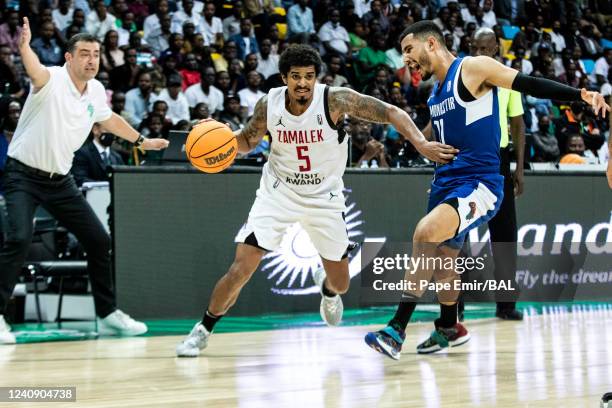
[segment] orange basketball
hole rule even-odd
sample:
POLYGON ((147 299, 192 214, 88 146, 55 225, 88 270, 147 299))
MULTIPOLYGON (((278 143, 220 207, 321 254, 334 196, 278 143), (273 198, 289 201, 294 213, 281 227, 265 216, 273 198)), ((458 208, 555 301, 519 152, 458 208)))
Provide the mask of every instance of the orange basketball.
POLYGON ((195 126, 188 135, 185 146, 185 151, 192 165, 201 171, 208 173, 216 173, 220 172, 228 167, 232 164, 237 153, 238 147, 236 139, 232 131, 227 125, 213 120, 201 123, 195 126))

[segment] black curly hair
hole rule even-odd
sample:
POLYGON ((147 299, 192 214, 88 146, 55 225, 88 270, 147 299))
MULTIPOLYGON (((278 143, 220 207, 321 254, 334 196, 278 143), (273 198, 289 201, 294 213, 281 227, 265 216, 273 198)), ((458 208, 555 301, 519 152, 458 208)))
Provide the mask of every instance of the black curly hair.
POLYGON ((279 62, 279 71, 283 76, 287 76, 292 66, 293 67, 303 67, 314 66, 317 77, 320 74, 322 62, 320 55, 315 49, 308 45, 302 44, 292 44, 281 54, 279 62))

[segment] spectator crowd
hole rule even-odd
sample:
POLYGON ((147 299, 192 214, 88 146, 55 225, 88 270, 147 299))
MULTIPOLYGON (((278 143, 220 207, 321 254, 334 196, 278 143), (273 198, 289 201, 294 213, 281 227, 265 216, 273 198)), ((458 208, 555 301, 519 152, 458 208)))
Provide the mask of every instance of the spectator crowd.
MULTIPOLYGON (((225 0, 210 1, 128 0, 0 0, 0 170, 6 159, 6 152, 30 86, 20 59, 18 47, 22 17, 28 16, 33 32, 32 48, 45 66, 64 64, 64 45, 73 34, 86 32, 96 36, 102 44, 99 78, 106 88, 109 106, 148 137, 166 137, 170 130, 188 130, 195 121, 211 117, 229 124, 235 130, 244 126, 256 103, 270 88, 283 85, 277 66, 280 54, 290 43, 306 43, 317 49, 325 63, 318 81, 329 85, 350 87, 404 109, 421 129, 430 121, 426 102, 433 84, 403 65, 398 36, 409 23, 431 18, 443 32, 448 50, 460 57, 471 55, 473 34, 481 27, 491 28, 498 37, 499 61, 528 75, 543 77, 600 92, 608 99, 612 91, 609 66, 612 62, 612 3, 608 0, 467 0, 463 2, 440 0, 225 0)), ((606 163, 608 126, 581 103, 566 103, 523 96, 527 139, 526 162, 606 163)), ((431 165, 390 126, 365 123, 348 117, 343 125, 352 136, 350 164, 362 167, 403 167, 431 165)), ((99 153, 106 164, 127 163, 136 165, 161 161, 158 151, 147 155, 106 135, 96 126, 89 141, 76 156, 75 163, 82 161, 83 155, 99 153)), ((271 145, 266 137, 249 156, 265 158, 271 145)))

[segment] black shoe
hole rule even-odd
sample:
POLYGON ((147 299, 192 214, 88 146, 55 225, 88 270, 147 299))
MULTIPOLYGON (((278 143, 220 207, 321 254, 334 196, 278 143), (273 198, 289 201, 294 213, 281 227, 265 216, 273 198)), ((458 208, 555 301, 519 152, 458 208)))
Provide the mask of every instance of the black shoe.
POLYGON ((519 321, 523 320, 523 313, 520 311, 516 309, 509 309, 507 310, 497 310, 496 314, 496 318, 497 317, 503 320, 519 321))

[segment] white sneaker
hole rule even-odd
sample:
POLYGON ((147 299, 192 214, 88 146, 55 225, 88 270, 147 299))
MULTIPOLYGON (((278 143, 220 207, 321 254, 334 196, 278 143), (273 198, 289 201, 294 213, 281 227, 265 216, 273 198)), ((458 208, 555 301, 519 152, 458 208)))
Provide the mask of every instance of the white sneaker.
POLYGON ((99 334, 107 335, 130 336, 134 336, 146 333, 148 329, 146 324, 135 320, 120 310, 118 309, 103 319, 97 318, 98 330, 99 334))
POLYGON ((208 332, 201 322, 197 322, 194 326, 188 336, 180 343, 176 347, 176 355, 179 357, 197 357, 202 349, 206 348, 211 332, 208 332))
POLYGON ((16 343, 16 339, 13 333, 10 332, 11 328, 5 321, 3 315, 0 315, 0 344, 14 344, 16 343))
POLYGON ((320 287, 322 299, 320 305, 320 314, 324 322, 329 326, 336 326, 340 324, 343 313, 343 303, 340 295, 336 295, 333 297, 324 296, 322 290, 326 275, 323 268, 319 268, 314 274, 314 282, 320 287))

